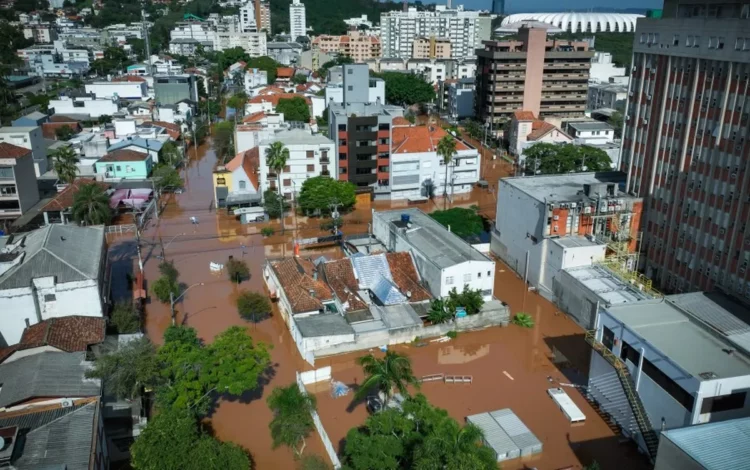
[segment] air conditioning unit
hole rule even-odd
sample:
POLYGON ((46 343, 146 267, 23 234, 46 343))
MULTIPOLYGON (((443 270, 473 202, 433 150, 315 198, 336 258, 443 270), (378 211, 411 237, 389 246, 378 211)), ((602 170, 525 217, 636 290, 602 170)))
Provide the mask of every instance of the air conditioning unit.
POLYGON ((643 123, 644 125, 648 125, 648 119, 644 118, 643 121, 643 123))
MULTIPOLYGON (((591 208, 590 206, 586 206, 583 211, 585 215, 586 214, 590 214, 591 212, 591 208)), ((750 239, 748 239, 748 243, 750 246, 750 239)))
POLYGON ((553 219, 554 221, 558 221, 559 220, 559 216, 558 215, 555 215, 554 217, 553 215, 553 219))
POLYGON ((553 228, 553 232, 558 232, 558 225, 554 225, 553 228))

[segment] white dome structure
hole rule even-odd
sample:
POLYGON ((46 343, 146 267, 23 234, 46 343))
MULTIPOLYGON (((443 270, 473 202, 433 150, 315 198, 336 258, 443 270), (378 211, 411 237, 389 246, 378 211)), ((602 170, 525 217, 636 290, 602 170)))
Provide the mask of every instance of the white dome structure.
POLYGON ((633 14, 609 13, 595 13, 529 13, 511 14, 503 19, 501 26, 504 26, 519 22, 535 21, 549 24, 565 31, 572 32, 589 32, 593 33, 600 32, 635 32, 637 18, 643 18, 645 15, 633 14))

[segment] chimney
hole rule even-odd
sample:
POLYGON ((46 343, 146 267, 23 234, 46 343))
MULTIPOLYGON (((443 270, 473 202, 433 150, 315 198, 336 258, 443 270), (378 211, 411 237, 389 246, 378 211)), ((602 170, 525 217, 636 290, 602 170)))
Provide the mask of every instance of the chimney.
POLYGON ((31 327, 30 326, 30 322, 28 318, 25 318, 26 329, 27 328, 31 327))

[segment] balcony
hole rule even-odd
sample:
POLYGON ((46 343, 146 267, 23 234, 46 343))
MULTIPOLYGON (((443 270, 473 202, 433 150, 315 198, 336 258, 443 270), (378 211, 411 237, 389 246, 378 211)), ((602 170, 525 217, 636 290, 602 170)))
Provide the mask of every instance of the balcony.
POLYGON ((325 156, 321 156, 319 160, 320 163, 326 164, 330 163, 330 161, 329 157, 325 156))
POLYGON ((267 179, 270 181, 274 181, 278 179, 278 177, 276 173, 274 172, 269 172, 267 175, 267 179))
POLYGON ((321 173, 322 176, 330 176, 330 171, 328 170, 322 170, 321 173))

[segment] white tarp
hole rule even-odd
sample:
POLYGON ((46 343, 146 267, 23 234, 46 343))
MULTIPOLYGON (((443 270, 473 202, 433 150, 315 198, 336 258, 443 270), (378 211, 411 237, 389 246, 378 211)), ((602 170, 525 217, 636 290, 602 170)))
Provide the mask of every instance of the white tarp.
POLYGON ((300 373, 300 377, 304 385, 324 381, 330 381, 332 371, 330 365, 322 368, 311 371, 304 372, 300 373))

